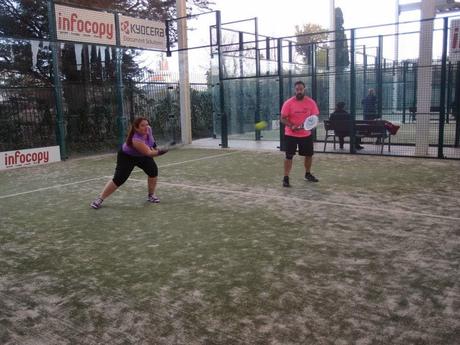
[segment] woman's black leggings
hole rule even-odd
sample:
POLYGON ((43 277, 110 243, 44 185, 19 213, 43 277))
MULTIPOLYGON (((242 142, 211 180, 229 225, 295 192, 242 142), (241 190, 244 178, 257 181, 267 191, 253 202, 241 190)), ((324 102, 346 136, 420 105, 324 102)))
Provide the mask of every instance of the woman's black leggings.
POLYGON ((158 177, 158 168, 153 158, 145 156, 132 156, 127 154, 120 150, 117 155, 117 162, 115 171, 113 179, 114 184, 118 187, 122 185, 129 177, 131 173, 135 166, 137 166, 143 170, 149 177, 158 177))

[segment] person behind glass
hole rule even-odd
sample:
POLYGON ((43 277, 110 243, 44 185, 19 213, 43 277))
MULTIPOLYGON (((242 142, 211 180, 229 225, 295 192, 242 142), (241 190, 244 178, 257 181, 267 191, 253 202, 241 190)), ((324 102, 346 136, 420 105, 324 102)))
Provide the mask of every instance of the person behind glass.
POLYGON ((313 153, 313 139, 310 131, 303 128, 303 124, 306 118, 313 115, 318 115, 319 111, 316 102, 305 94, 305 85, 302 81, 298 81, 294 84, 295 90, 295 95, 284 102, 282 107, 280 120, 285 126, 285 151, 284 170, 283 187, 290 187, 289 176, 293 164, 292 160, 298 148, 299 155, 304 157, 305 174, 304 179, 311 182, 318 182, 317 178, 311 174, 312 159, 313 153))
POLYGON ((147 119, 143 117, 138 117, 133 122, 129 130, 126 141, 118 152, 114 177, 108 181, 100 194, 90 205, 93 209, 98 209, 102 206, 102 202, 120 187, 127 180, 135 166, 141 168, 147 175, 148 194, 147 201, 154 203, 159 203, 160 199, 155 194, 155 190, 157 182, 158 168, 153 158, 165 154, 167 150, 158 148, 152 134, 152 130, 147 119))
MULTIPOLYGON (((331 114, 329 119, 331 123, 338 122, 344 123, 347 129, 352 119, 350 115, 345 109, 345 102, 338 102, 335 111, 331 114)), ((339 130, 334 130, 335 134, 339 139, 339 145, 340 149, 344 149, 344 139, 346 136, 350 136, 350 129, 341 131, 339 130)), ((356 150, 360 150, 364 148, 364 147, 360 145, 360 138, 355 138, 355 146, 356 150)))
POLYGON ((377 109, 377 98, 375 94, 375 90, 371 88, 371 89, 368 90, 368 95, 362 100, 363 112, 363 119, 366 120, 373 120, 378 118, 377 109))

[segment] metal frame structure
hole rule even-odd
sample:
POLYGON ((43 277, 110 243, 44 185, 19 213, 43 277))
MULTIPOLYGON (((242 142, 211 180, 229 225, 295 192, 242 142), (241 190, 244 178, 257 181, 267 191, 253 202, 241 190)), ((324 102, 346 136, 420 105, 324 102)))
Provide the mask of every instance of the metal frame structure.
MULTIPOLYGON (((276 38, 276 48, 278 52, 273 58, 277 64, 278 71, 276 75, 260 75, 260 49, 258 43, 266 41, 265 37, 261 38, 256 29, 253 34, 255 38, 250 42, 254 43, 256 52, 256 73, 250 76, 236 77, 222 75, 222 69, 219 69, 219 84, 222 90, 224 82, 238 79, 243 80, 256 79, 256 110, 254 114, 254 122, 261 120, 260 105, 260 80, 276 77, 278 81, 279 109, 284 102, 286 89, 283 80, 287 78, 284 63, 292 63, 293 48, 295 43, 291 40, 294 36, 276 38), (286 59, 284 54, 287 49, 289 59, 286 59), (286 46, 286 40, 290 41, 286 46)), ((393 79, 393 96, 398 84, 406 85, 408 76, 409 67, 419 66, 421 62, 416 63, 403 60, 401 68, 398 61, 393 61, 390 67, 383 53, 383 41, 386 36, 380 34, 376 50, 375 64, 373 70, 375 74, 377 95, 379 100, 378 107, 378 113, 381 117, 384 112, 383 106, 384 80, 389 68, 393 69, 394 76, 401 70, 402 80, 393 79)), ((443 30, 440 92, 439 109, 439 124, 438 149, 437 158, 447 158, 442 150, 445 145, 443 136, 444 124, 449 119, 446 115, 446 102, 451 96, 453 78, 452 73, 454 68, 448 66, 447 53, 448 18, 444 18, 443 30), (448 79, 452 83, 447 85, 448 79)), ((348 100, 351 112, 355 117, 358 109, 356 99, 357 75, 355 55, 359 53, 356 49, 356 42, 363 37, 357 37, 355 29, 350 29, 350 52, 351 63, 348 72, 350 77, 348 86, 350 91, 348 100)), ((311 96, 315 97, 318 93, 317 80, 319 76, 314 57, 310 59, 309 70, 305 73, 295 74, 295 78, 307 78, 311 96)), ((221 147, 228 147, 228 117, 225 108, 225 92, 221 100, 222 124, 223 129, 221 147)), ((419 72, 415 77, 414 85, 419 85, 416 94, 420 95, 421 91, 430 93, 430 101, 432 89, 423 80, 420 75, 420 68, 416 67, 419 72)), ((422 121, 418 121, 417 128, 417 137, 425 134, 427 143, 428 134, 425 127, 420 131, 422 121)), ((364 57, 364 79, 368 73, 366 49, 364 45, 363 49, 364 57)), ((280 149, 283 150, 283 126, 280 124, 280 149)), ((219 65, 222 65, 223 56, 229 52, 219 50, 219 65)), ((403 86, 402 95, 404 105, 407 100, 407 91, 403 86)), ((255 140, 261 140, 260 132, 254 128, 255 140)), ((403 123, 406 121, 406 106, 402 107, 402 112, 403 123)), ((245 43, 241 42, 241 32, 239 45, 240 57, 245 43)), ((429 18, 420 21, 422 28, 425 22, 433 21, 435 19, 429 18)), ((415 156, 428 156, 425 152, 416 151, 415 156)), ((316 51, 316 45, 312 44, 313 57, 316 51)), ((415 142, 416 150, 420 147, 420 142, 415 142)), ((289 69, 289 78, 294 77, 289 69)), ((220 30, 226 30, 223 23, 220 30)), ((273 49, 266 44, 265 49, 273 49)), ((350 152, 354 154, 354 148, 350 148, 350 152)), ((272 57, 267 52, 266 57, 272 57)), ((431 112, 429 107, 426 113, 431 112)), ((400 97, 396 91, 396 97, 400 97)), ((457 140, 454 145, 458 146, 457 140)), ((367 28, 357 28, 361 30, 367 28)), ((431 60, 427 64, 431 65, 431 60)))

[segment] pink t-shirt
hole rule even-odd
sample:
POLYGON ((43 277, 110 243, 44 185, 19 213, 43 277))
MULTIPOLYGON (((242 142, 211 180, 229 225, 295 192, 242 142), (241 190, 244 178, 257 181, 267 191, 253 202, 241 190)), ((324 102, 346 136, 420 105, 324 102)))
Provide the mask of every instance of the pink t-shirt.
MULTIPOLYGON (((319 111, 316 102, 312 99, 306 96, 301 100, 297 100, 295 95, 284 102, 281 111, 281 118, 287 118, 289 122, 297 126, 299 126, 303 124, 306 118, 312 115, 318 115, 319 111)), ((303 129, 298 130, 294 131, 286 125, 285 127, 285 135, 296 137, 307 137, 311 135, 311 131, 303 129)))

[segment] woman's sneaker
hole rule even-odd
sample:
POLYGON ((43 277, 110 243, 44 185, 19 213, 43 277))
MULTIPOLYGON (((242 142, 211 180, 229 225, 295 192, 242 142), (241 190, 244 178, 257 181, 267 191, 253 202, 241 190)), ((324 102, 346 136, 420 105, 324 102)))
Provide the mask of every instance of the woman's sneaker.
POLYGON ((97 198, 93 201, 91 202, 90 206, 94 209, 98 209, 102 207, 102 205, 103 199, 102 199, 99 197, 97 198))
POLYGON ((153 194, 149 194, 148 197, 148 201, 152 203, 159 203, 160 201, 160 199, 156 196, 153 194))

